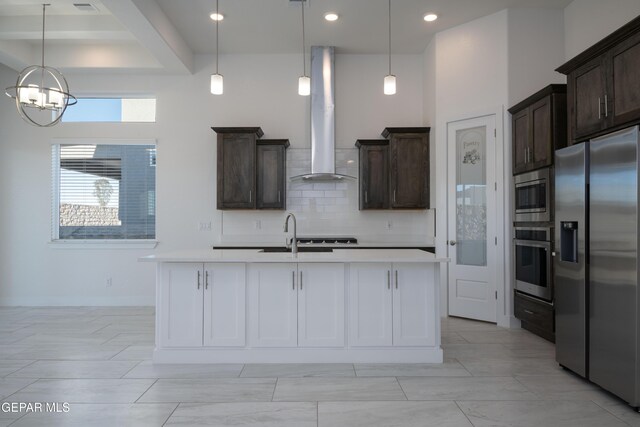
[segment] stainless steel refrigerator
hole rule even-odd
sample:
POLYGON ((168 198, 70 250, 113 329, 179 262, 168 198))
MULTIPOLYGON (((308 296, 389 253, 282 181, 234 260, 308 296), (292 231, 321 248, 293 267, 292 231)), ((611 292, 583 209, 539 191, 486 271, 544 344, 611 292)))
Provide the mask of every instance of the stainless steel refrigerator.
POLYGON ((640 300, 638 268, 639 264, 638 241, 638 210, 639 128, 636 126, 557 151, 555 161, 556 172, 555 195, 555 261, 556 359, 559 364, 590 380, 625 400, 635 407, 640 406, 640 333, 639 320, 640 300))

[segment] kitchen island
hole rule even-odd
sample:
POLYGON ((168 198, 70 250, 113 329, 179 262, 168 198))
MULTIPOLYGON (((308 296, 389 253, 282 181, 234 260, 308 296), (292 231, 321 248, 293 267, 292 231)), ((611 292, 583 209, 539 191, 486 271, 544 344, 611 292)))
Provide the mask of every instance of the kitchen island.
POLYGON ((140 261, 157 262, 156 331, 155 363, 440 363, 444 359, 440 344, 439 277, 440 263, 448 261, 427 252, 414 249, 336 249, 331 252, 276 253, 250 249, 184 251, 143 257, 140 261))

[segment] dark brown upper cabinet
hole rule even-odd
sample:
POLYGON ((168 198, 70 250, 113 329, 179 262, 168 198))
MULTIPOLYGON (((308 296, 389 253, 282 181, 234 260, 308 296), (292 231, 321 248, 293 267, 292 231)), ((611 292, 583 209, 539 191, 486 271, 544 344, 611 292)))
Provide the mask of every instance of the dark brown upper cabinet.
POLYGON ((566 130, 567 126, 566 109, 566 85, 555 84, 548 86, 509 109, 512 116, 513 170, 514 175, 541 168, 551 166, 553 162, 554 151, 567 145, 566 130))
POLYGON ((257 182, 256 209, 280 209, 282 210, 286 208, 286 150, 289 146, 289 140, 283 139, 262 139, 257 141, 257 182))
POLYGON ((640 40, 640 17, 638 17, 558 68, 557 71, 567 75, 567 89, 569 124, 568 128, 569 142, 576 143, 635 124, 640 123, 640 40))
POLYGON ((360 210, 373 209, 388 209, 390 206, 389 202, 390 198, 389 189, 389 140, 357 140, 356 145, 359 149, 359 206, 360 210))
POLYGON ((261 128, 257 127, 240 128, 236 127, 212 127, 217 134, 217 208, 222 210, 227 209, 256 209, 256 140, 263 135, 261 128))
POLYGON ((401 128, 385 128, 381 135, 389 140, 389 204, 392 209, 429 209, 429 137, 430 127, 403 127, 401 128))

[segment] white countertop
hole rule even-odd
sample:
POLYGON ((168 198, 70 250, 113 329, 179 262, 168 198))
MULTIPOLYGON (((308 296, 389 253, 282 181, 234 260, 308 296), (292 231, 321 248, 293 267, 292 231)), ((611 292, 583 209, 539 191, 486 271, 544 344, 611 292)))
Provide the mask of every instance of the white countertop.
POLYGON ((449 262, 448 258, 436 258, 435 254, 415 249, 335 249, 331 252, 308 252, 298 253, 296 257, 289 253, 264 253, 257 249, 237 249, 215 250, 176 251, 142 257, 138 261, 149 262, 191 262, 214 263, 221 262, 274 263, 297 262, 336 262, 343 263, 366 262, 396 262, 419 263, 428 263, 449 262))

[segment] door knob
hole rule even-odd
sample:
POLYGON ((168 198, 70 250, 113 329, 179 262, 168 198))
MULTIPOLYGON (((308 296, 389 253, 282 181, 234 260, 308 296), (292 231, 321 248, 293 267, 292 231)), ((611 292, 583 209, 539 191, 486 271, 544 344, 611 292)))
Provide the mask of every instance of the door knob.
POLYGON ((455 246, 457 242, 454 240, 449 240, 448 243, 449 245, 454 246, 455 246))

